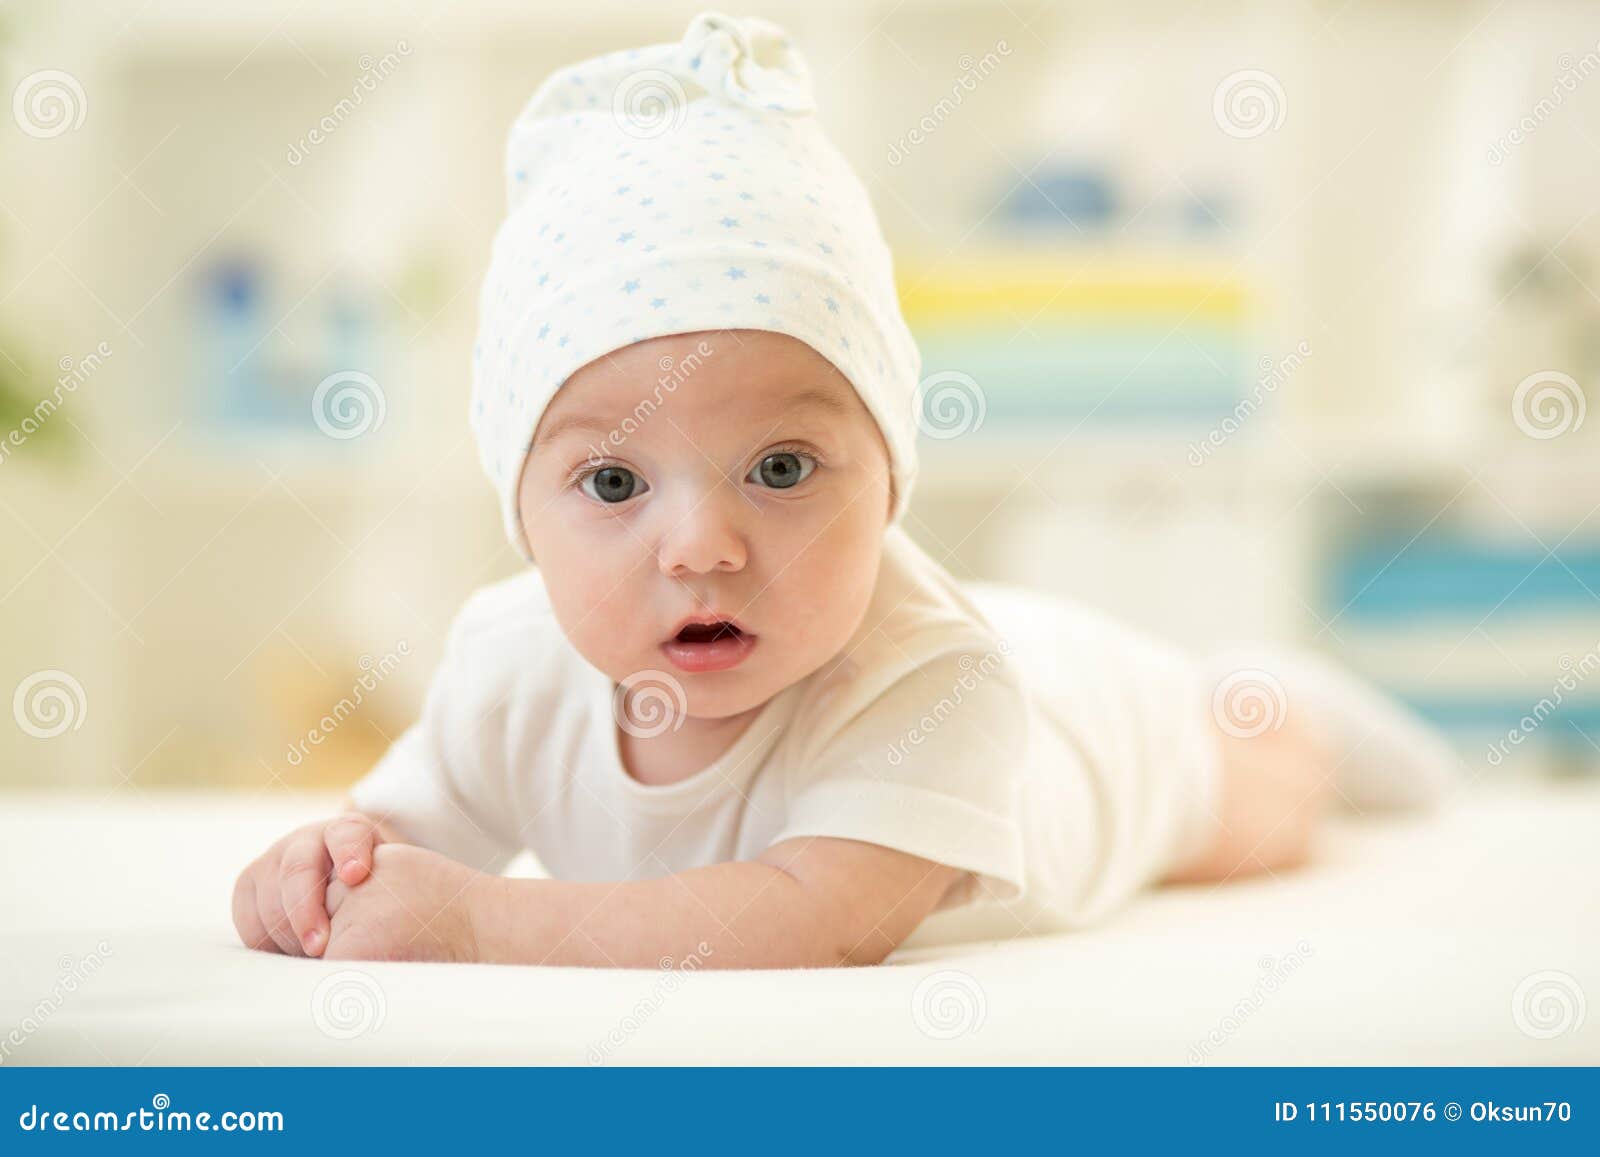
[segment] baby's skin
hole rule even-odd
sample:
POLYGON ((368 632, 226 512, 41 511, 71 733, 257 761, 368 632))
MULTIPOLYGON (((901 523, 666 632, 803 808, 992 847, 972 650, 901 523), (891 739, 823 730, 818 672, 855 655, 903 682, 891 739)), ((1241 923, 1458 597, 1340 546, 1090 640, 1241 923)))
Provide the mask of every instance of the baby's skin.
MULTIPOLYGON (((563 632, 588 661, 615 680, 662 663, 660 646, 687 614, 734 613, 755 637, 754 649, 736 670, 679 671, 687 704, 683 725, 648 739, 619 732, 624 764, 632 777, 653 785, 681 780, 725 752, 768 699, 838 655, 865 615, 877 575, 891 502, 888 455, 876 424, 838 369, 803 342, 766 331, 681 334, 638 343, 584 366, 565 383, 543 415, 521 482, 523 525, 563 632), (659 362, 669 357, 694 373, 661 399, 659 362), (660 406, 634 429, 639 404, 648 398, 660 406)), ((822 837, 783 840, 752 860, 710 864, 652 880, 603 883, 506 879, 481 873, 406 841, 373 817, 352 813, 289 833, 246 869, 235 888, 234 919, 244 943, 265 950, 333 958, 468 960, 651 968, 696 951, 713 967, 801 967, 879 962, 921 922, 960 874, 956 869, 870 843, 822 837)))
MULTIPOLYGON (((661 646, 688 614, 736 615, 755 642, 738 669, 682 671, 687 713, 682 726, 649 738, 618 733, 624 766, 642 784, 667 784, 686 778, 726 751, 769 699, 837 656, 862 622, 874 588, 892 499, 888 454, 877 426, 849 383, 828 360, 798 340, 772 332, 744 330, 674 335, 637 343, 583 366, 562 386, 542 417, 520 484, 522 523, 563 633, 590 663, 616 681, 661 663, 661 646), (693 377, 661 399, 658 362, 694 363, 693 377), (645 422, 633 420, 646 398, 656 407, 645 422)), ((754 859, 709 864, 650 880, 595 882, 505 878, 484 873, 415 844, 380 818, 352 811, 290 832, 246 868, 234 888, 233 917, 243 943, 261 950, 334 959, 415 960, 651 968, 693 954, 717 968, 819 967, 881 963, 931 912, 962 872, 952 867, 868 842, 813 836, 777 842, 754 859)), ((1321 769, 1312 750, 1282 736, 1252 752, 1225 747, 1224 776, 1289 785, 1281 792, 1224 795, 1256 802, 1219 818, 1217 845, 1181 873, 1184 881, 1218 880, 1300 861, 1321 808, 1321 769)))

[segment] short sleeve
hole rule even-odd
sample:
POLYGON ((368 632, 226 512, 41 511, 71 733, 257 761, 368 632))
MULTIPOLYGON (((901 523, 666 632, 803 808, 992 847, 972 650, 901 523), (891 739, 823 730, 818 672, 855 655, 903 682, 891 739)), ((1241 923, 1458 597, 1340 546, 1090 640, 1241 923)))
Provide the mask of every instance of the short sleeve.
POLYGON ((444 654, 430 681, 420 717, 393 744, 373 768, 350 791, 351 800, 360 811, 384 820, 406 839, 478 870, 499 874, 519 849, 514 835, 503 830, 498 818, 508 814, 493 772, 505 762, 496 758, 491 746, 500 739, 491 717, 498 700, 478 666, 465 660, 463 640, 470 604, 452 624, 444 654))
POLYGON ((1024 859, 1018 810, 1027 742, 1027 704, 1011 666, 1017 660, 995 651, 966 650, 943 654, 918 666, 894 682, 817 745, 802 766, 790 769, 791 784, 784 824, 773 842, 804 836, 825 836, 870 842, 961 869, 967 873, 942 899, 938 911, 979 899, 1016 900, 1024 890, 1024 859))

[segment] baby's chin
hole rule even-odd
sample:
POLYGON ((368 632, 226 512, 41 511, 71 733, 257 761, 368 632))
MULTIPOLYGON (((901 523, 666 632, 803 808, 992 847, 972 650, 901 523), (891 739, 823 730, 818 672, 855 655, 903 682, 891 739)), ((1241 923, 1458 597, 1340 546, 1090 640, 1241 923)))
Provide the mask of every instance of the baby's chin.
POLYGON ((774 697, 804 677, 804 672, 788 672, 764 667, 758 662, 747 662, 734 669, 711 672, 687 672, 678 669, 663 657, 654 662, 653 669, 638 668, 611 675, 614 684, 628 684, 634 692, 623 701, 629 702, 654 695, 670 710, 675 710, 685 719, 713 723, 749 714, 759 709, 774 697), (667 707, 667 700, 677 701, 667 707))
POLYGON ((738 678, 738 673, 724 673, 734 677, 721 681, 721 685, 712 684, 704 675, 682 677, 686 694, 686 712, 690 718, 706 720, 723 720, 748 713, 759 708, 791 684, 774 680, 738 678))
POLYGON ((735 666, 718 670, 686 669, 660 648, 593 654, 578 646, 590 663, 608 675, 613 685, 630 689, 617 695, 627 711, 636 700, 642 705, 658 702, 662 709, 683 718, 714 722, 748 714, 816 671, 839 651, 844 643, 819 636, 809 638, 786 635, 781 637, 757 636, 753 650, 735 666))
POLYGON ((686 719, 711 723, 747 714, 761 707, 790 684, 768 673, 758 673, 743 668, 713 673, 687 673, 676 669, 669 663, 659 663, 654 676, 647 674, 641 677, 647 681, 662 682, 663 675, 675 685, 672 693, 679 698, 678 708, 686 719))

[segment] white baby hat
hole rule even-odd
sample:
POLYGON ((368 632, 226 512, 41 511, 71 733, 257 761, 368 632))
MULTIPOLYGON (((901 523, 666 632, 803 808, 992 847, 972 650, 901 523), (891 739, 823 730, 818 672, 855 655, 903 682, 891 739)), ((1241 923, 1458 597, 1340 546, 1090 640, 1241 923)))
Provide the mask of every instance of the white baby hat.
POLYGON ((614 53, 560 69, 539 87, 513 126, 507 144, 508 215, 497 233, 482 290, 470 418, 484 467, 501 498, 507 533, 525 558, 531 557, 517 508, 521 470, 543 410, 568 376, 591 360, 634 342, 676 333, 735 328, 765 329, 794 336, 827 357, 851 383, 882 430, 897 496, 891 522, 902 516, 915 476, 916 392, 921 358, 899 309, 890 255, 864 187, 816 122, 809 71, 782 29, 765 21, 705 13, 693 19, 682 41, 614 53))

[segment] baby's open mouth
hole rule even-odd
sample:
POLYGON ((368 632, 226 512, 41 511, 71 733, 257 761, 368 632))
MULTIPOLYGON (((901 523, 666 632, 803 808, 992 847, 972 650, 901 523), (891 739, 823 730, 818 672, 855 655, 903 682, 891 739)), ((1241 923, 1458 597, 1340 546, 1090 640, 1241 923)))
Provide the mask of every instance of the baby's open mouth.
POLYGON ((730 618, 718 618, 684 623, 673 636, 661 644, 661 648, 671 662, 681 670, 694 673, 726 670, 741 664, 756 645, 757 637, 730 618))
POLYGON ((690 624, 681 629, 675 637, 676 641, 688 643, 703 643, 713 641, 717 639, 742 635, 743 631, 736 624, 723 619, 714 623, 690 624))

